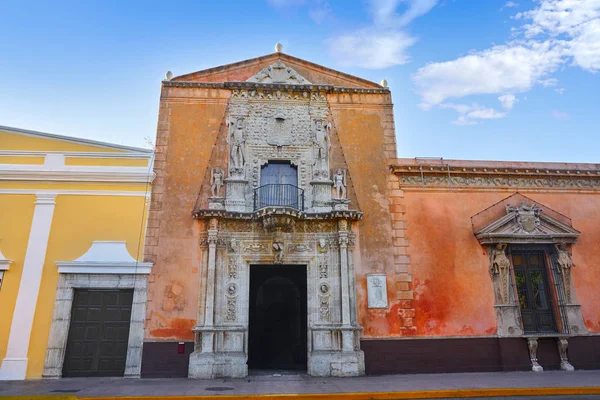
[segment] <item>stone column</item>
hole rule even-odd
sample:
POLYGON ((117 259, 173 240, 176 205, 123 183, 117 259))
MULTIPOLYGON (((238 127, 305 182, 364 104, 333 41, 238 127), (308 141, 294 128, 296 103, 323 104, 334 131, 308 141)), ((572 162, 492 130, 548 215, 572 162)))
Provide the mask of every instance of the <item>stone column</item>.
MULTIPOLYGON (((350 316, 350 306, 348 264, 348 241, 347 220, 339 220, 339 232, 340 260, 341 282, 341 294, 342 316, 342 324, 345 329, 351 326, 350 316)), ((343 329, 343 351, 354 351, 354 335, 353 331, 343 329)))
MULTIPOLYGON (((204 327, 209 328, 213 327, 214 321, 215 280, 216 258, 216 251, 218 231, 218 221, 216 218, 212 218, 209 223, 208 236, 208 262, 206 288, 206 295, 204 319, 204 327)), ((202 349, 204 353, 212 353, 214 348, 214 332, 209 332, 205 331, 202 335, 202 349)))
POLYGON ((0 380, 25 380, 28 360, 28 351, 34 317, 39 291, 55 205, 55 195, 44 195, 38 194, 36 199, 35 206, 19 289, 15 306, 6 355, 0 368, 0 380))

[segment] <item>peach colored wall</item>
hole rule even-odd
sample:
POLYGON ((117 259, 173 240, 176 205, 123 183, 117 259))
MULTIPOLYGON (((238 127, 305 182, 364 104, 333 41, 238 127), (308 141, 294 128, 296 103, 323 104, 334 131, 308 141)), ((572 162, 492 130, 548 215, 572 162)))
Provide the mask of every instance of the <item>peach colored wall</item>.
MULTIPOLYGON (((458 192, 404 191, 407 228, 406 235, 409 245, 415 302, 417 336, 487 335, 496 333, 496 322, 492 284, 489 272, 489 261, 486 249, 480 245, 473 234, 470 217, 515 192, 458 192)), ((587 327, 593 332, 600 332, 600 292, 596 283, 600 281, 600 267, 597 260, 600 256, 600 195, 591 194, 538 192, 530 193, 520 191, 526 196, 571 218, 574 227, 582 232, 578 242, 573 248, 573 259, 576 266, 573 270, 573 280, 587 327)))
MULTIPOLYGON (((393 251, 388 181, 390 161, 396 154, 391 98, 390 94, 356 94, 345 93, 328 95, 328 100, 341 147, 341 154, 347 166, 360 210, 365 213, 363 220, 357 223, 358 238, 355 256, 357 303, 359 324, 364 328, 362 336, 371 337, 398 334, 399 330, 396 324, 401 300, 395 296, 394 285, 394 255, 393 251), (388 301, 391 307, 387 310, 367 309, 366 273, 388 273, 388 301)), ((351 206, 356 207, 355 202, 351 206)))
POLYGON ((156 263, 150 277, 145 337, 151 339, 192 340, 193 334, 192 329, 196 323, 198 310, 198 296, 201 280, 199 275, 201 258, 199 235, 202 229, 201 223, 191 216, 205 173, 218 132, 222 128, 229 91, 208 89, 165 88, 162 95, 157 137, 157 152, 155 160, 155 172, 157 176, 153 185, 152 201, 148 224, 145 259, 156 263))

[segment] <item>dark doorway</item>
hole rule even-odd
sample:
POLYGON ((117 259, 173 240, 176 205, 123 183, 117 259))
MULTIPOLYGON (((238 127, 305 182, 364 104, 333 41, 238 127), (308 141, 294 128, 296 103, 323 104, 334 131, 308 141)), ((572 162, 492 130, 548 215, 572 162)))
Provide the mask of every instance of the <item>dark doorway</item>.
POLYGON ((306 266, 252 265, 250 269, 249 346, 249 357, 248 364, 250 369, 306 369, 307 363, 307 283, 306 266))
POLYGON ((63 369, 63 377, 114 376, 124 376, 130 325, 133 290, 115 290, 75 289, 72 307, 71 318, 63 369))
POLYGON ((553 311, 552 296, 549 289, 548 276, 544 251, 538 251, 512 250, 512 257, 515 276, 515 280, 520 306, 523 325, 525 333, 551 333, 556 332, 555 316, 553 311))

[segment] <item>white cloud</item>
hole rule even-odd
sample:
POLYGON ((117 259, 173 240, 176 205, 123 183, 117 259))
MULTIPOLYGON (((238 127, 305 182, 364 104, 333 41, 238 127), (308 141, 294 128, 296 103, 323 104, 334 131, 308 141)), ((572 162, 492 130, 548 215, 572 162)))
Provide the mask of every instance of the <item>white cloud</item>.
POLYGON ((482 94, 500 94, 510 92, 523 92, 527 91, 557 69, 563 63, 562 50, 547 43, 518 44, 514 43, 510 45, 496 46, 481 52, 476 52, 452 61, 429 64, 421 68, 412 76, 422 99, 422 107, 427 110, 449 99, 482 94))
POLYGON ((553 110, 552 113, 552 117, 555 119, 569 119, 571 115, 565 112, 561 112, 557 110, 553 110))
POLYGON ((372 25, 355 31, 340 35, 326 41, 331 55, 343 65, 348 66, 355 66, 372 69, 379 69, 407 63, 409 59, 407 50, 416 42, 416 38, 409 34, 403 29, 414 19, 427 13, 437 4, 438 0, 372 0, 370 4, 370 13, 372 17, 372 25))
POLYGON ((456 120, 452 121, 453 124, 462 126, 469 125, 474 125, 478 123, 477 120, 496 119, 505 117, 507 113, 498 111, 492 108, 490 108, 474 103, 470 105, 466 104, 446 103, 441 103, 438 108, 447 109, 452 109, 460 114, 456 120))
POLYGON ((504 109, 509 110, 513 108, 514 104, 518 101, 515 96, 515 95, 511 94, 507 94, 505 95, 499 96, 498 99, 504 109))
MULTIPOLYGON (((470 113, 454 108, 460 115, 453 123, 463 125, 474 119, 481 119, 485 117, 500 118, 506 115, 516 102, 515 94, 527 92, 537 85, 546 87, 557 86, 558 80, 551 75, 564 65, 575 65, 591 72, 600 71, 600 0, 538 0, 534 9, 516 14, 513 18, 518 21, 522 21, 522 25, 513 31, 516 35, 516 39, 503 45, 496 45, 481 51, 476 51, 451 61, 431 63, 419 69, 412 77, 421 99, 421 108, 428 110, 435 108, 453 108, 447 106, 449 99, 459 99, 476 95, 496 95, 506 112, 492 112, 487 109, 470 113)), ((565 92, 563 88, 555 90, 561 94, 565 92)))
POLYGON ((376 30, 368 29, 364 29, 359 31, 332 39, 327 42, 329 46, 331 55, 336 58, 341 65, 348 66, 356 66, 364 68, 379 69, 407 63, 409 59, 407 54, 406 49, 414 44, 415 39, 401 31, 396 31, 380 32, 376 30))
POLYGON ((512 1, 509 1, 504 4, 504 6, 499 10, 501 11, 506 8, 514 8, 519 6, 519 4, 512 1))
POLYGON ((326 0, 316 0, 309 10, 309 15, 315 23, 320 24, 330 15, 332 11, 329 2, 326 0))
POLYGON ((564 94, 565 90, 564 88, 558 88, 553 90, 556 90, 554 91, 561 95, 564 94))

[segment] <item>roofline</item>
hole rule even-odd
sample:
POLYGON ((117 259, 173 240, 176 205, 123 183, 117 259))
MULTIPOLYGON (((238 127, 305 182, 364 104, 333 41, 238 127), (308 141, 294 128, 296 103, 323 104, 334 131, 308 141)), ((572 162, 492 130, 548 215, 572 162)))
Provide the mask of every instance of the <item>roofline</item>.
POLYGON ((57 140, 72 143, 86 145, 90 145, 110 149, 152 154, 154 151, 150 149, 120 145, 104 142, 87 139, 42 132, 6 126, 0 125, 0 131, 17 134, 40 137, 44 138, 57 140))
POLYGON ((278 58, 289 59, 296 62, 305 63, 311 66, 340 75, 348 79, 361 81, 377 87, 382 87, 381 85, 375 82, 349 74, 318 64, 280 52, 276 52, 265 55, 240 61, 206 69, 177 76, 172 78, 171 81, 175 81, 178 79, 184 79, 197 74, 206 74, 206 75, 220 71, 225 69, 243 65, 249 63, 262 61, 273 57, 278 58))

